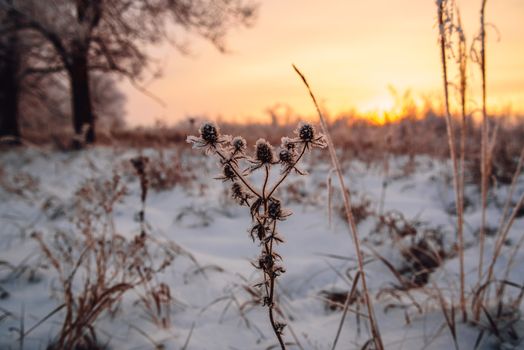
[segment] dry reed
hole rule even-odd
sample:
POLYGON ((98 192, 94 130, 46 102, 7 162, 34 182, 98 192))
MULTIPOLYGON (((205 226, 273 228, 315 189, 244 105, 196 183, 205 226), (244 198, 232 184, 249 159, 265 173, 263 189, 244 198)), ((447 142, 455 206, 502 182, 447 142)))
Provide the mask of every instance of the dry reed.
POLYGON ((466 69, 467 57, 465 53, 465 38, 462 31, 459 13, 459 23, 458 27, 454 27, 453 18, 453 10, 447 0, 437 0, 440 47, 440 56, 442 67, 445 108, 445 115, 448 144, 453 170, 453 179, 457 217, 457 230, 460 277, 460 303, 463 320, 467 320, 465 292, 464 249, 463 226, 463 188, 464 184, 463 177, 464 168, 465 136, 465 128, 466 74, 466 69), (462 113, 461 138, 460 171, 456 150, 455 132, 453 126, 453 119, 451 114, 450 105, 448 72, 447 53, 451 44, 451 34, 458 29, 459 36, 459 54, 460 88, 462 107, 462 113))
POLYGON ((349 189, 346 185, 342 174, 342 170, 336 152, 326 121, 321 111, 314 95, 305 77, 295 65, 292 66, 305 85, 314 104, 319 117, 322 130, 326 137, 329 152, 332 164, 337 174, 340 186, 340 190, 343 196, 346 216, 355 248, 355 253, 357 257, 358 267, 365 301, 367 308, 370 327, 375 345, 377 350, 383 350, 384 348, 378 325, 375 317, 371 295, 367 287, 363 256, 360 244, 360 239, 358 235, 357 226, 351 208, 351 201, 349 189))

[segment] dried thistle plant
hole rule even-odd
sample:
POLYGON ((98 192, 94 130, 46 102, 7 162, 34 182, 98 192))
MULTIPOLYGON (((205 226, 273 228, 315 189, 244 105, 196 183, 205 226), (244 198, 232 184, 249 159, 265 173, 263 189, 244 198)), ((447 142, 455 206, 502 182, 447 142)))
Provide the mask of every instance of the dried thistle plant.
POLYGON ((188 136, 187 142, 192 144, 194 148, 201 148, 208 156, 215 156, 219 159, 222 170, 222 175, 216 178, 226 182, 231 182, 231 189, 232 195, 239 205, 249 207, 252 223, 249 233, 254 242, 258 241, 261 247, 261 254, 253 265, 263 273, 263 281, 255 286, 264 290, 263 305, 267 306, 271 325, 282 349, 286 349, 283 337, 283 330, 286 323, 275 320, 274 311, 278 312, 275 299, 275 290, 276 280, 285 270, 282 264, 282 256, 275 251, 275 245, 284 242, 282 237, 277 230, 277 223, 286 219, 292 213, 283 208, 280 200, 275 196, 275 192, 292 171, 300 175, 306 175, 297 166, 305 153, 315 147, 323 148, 327 145, 324 136, 316 131, 312 125, 307 123, 300 123, 295 131, 295 138, 284 137, 276 156, 273 146, 264 139, 260 139, 256 142, 254 154, 249 156, 246 152, 247 146, 245 139, 238 136, 234 138, 228 135, 222 135, 216 125, 208 122, 203 124, 200 129, 200 136, 188 136), (256 171, 264 171, 262 188, 257 189, 248 178, 256 171), (273 185, 269 184, 271 170, 275 167, 280 167, 280 177, 273 185))
MULTIPOLYGON (((64 309, 65 313, 61 329, 48 349, 78 349, 82 348, 97 349, 103 348, 97 338, 95 323, 104 315, 114 315, 126 293, 136 288, 143 287, 147 290, 156 274, 166 269, 175 257, 175 253, 163 249, 164 254, 160 260, 154 258, 150 251, 152 247, 152 239, 143 230, 131 239, 126 238, 118 233, 115 227, 113 214, 115 206, 127 195, 127 188, 117 173, 111 179, 103 181, 95 179, 87 180, 75 194, 75 214, 73 219, 74 229, 69 232, 59 231, 50 239, 37 232, 33 235, 49 265, 57 272, 64 304, 58 308, 64 309)), ((142 203, 145 203, 145 195, 142 191, 142 203)), ((165 302, 159 299, 159 304, 165 302)), ((164 295, 169 291, 163 290, 164 295)), ((166 317, 165 324, 169 321, 166 317)))

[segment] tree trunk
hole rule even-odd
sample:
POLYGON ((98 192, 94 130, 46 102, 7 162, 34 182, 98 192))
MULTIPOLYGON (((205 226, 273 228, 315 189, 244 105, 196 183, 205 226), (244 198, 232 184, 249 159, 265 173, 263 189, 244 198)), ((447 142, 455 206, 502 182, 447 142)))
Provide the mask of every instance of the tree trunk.
POLYGON ((95 142, 95 119, 93 114, 92 105, 89 82, 89 75, 87 61, 87 51, 79 49, 74 53, 69 71, 69 75, 71 86, 71 100, 73 123, 75 138, 73 141, 73 146, 79 149, 82 141, 88 144, 95 142))
POLYGON ((9 33, 5 38, 0 39, 0 138, 6 138, 8 143, 13 144, 20 144, 20 132, 18 120, 18 104, 20 88, 19 69, 19 62, 18 39, 17 32, 9 33))

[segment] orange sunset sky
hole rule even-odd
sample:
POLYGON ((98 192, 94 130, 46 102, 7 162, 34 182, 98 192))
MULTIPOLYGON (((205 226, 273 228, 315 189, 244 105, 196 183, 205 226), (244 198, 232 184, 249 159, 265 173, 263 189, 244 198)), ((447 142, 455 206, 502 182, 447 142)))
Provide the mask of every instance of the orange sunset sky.
MULTIPOLYGON (((392 108, 394 102, 387 86, 392 86, 400 92, 410 88, 415 96, 431 96, 437 101, 441 96, 442 85, 436 22, 436 6, 434 0, 262 0, 254 27, 235 29, 228 34, 227 41, 230 54, 220 54, 211 44, 193 36, 185 36, 190 44, 191 55, 183 55, 167 44, 151 49, 154 56, 165 64, 162 77, 147 83, 147 89, 164 102, 164 107, 122 81, 122 86, 127 98, 127 121, 132 125, 150 125, 158 119, 169 124, 191 116, 222 117, 239 121, 268 120, 266 109, 278 103, 287 104, 300 114, 313 115, 314 109, 303 86, 290 66, 294 62, 307 76, 323 106, 332 114, 353 110, 365 113, 382 113, 392 108)), ((488 28, 488 105, 491 111, 510 109, 514 112, 524 113, 524 0, 487 0, 487 22, 494 24, 498 30, 488 28)), ((469 43, 478 32, 481 0, 457 0, 469 43)), ((470 64, 470 109, 479 107, 478 93, 480 82, 479 67, 470 64)))

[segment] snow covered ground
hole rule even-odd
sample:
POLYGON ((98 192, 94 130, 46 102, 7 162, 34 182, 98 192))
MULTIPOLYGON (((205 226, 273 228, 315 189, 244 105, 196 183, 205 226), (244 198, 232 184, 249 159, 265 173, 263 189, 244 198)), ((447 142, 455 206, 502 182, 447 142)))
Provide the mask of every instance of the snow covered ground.
MULTIPOLYGON (((262 278, 253 265, 260 248, 249 237, 250 216, 245 207, 239 207, 230 197, 227 184, 213 179, 220 171, 214 162, 206 160, 201 153, 184 146, 184 150, 165 151, 163 155, 169 162, 173 153, 185 180, 172 188, 148 193, 145 215, 149 232, 158 243, 151 248, 153 257, 161 259, 162 247, 173 247, 172 252, 178 252, 172 264, 157 275, 155 281, 169 286, 172 303, 167 311, 170 321, 165 328, 154 323, 140 299, 141 289, 128 291, 114 312, 102 314, 94 325, 99 342, 113 349, 191 349, 268 349, 278 345, 268 321, 266 308, 256 304, 248 290, 262 278)), ((481 329, 491 327, 484 316, 479 327, 461 323, 458 310, 459 266, 456 251, 456 220, 449 164, 423 157, 390 159, 389 177, 384 178, 383 164, 346 163, 344 169, 354 202, 364 213, 357 229, 365 247, 367 277, 375 302, 375 310, 386 349, 451 349, 454 343, 439 301, 439 295, 455 306, 458 347, 472 350, 481 329), (408 280, 415 281, 408 267, 413 265, 402 252, 425 235, 436 250, 442 249, 442 261, 419 287, 403 291, 398 279, 386 264, 386 260, 408 280), (393 221, 403 229, 415 228, 416 235, 402 238, 388 231, 393 221), (385 179, 387 183, 382 210, 380 204, 385 179)), ((140 185, 128 162, 138 154, 138 150, 97 147, 76 153, 62 153, 40 149, 15 150, 0 154, 0 349, 44 349, 55 339, 61 328, 64 309, 44 318, 64 302, 58 275, 44 255, 32 234, 38 231, 51 246, 56 233, 75 234, 76 192, 87 180, 105 181, 118 174, 127 191, 111 212, 117 233, 132 240, 139 232, 140 185)), ((347 224, 341 215, 341 197, 334 178, 333 223, 329 224, 326 183, 330 167, 327 154, 316 152, 308 156, 303 166, 309 173, 308 177, 291 177, 279 194, 293 214, 279 225, 286 242, 277 248, 287 272, 279 279, 277 295, 288 325, 284 332, 285 341, 296 343, 288 348, 331 349, 342 314, 340 306, 326 304, 327 296, 346 295, 356 271, 354 248, 347 224)), ((476 186, 470 184, 465 191, 469 204, 465 214, 465 254, 466 288, 468 295, 476 285, 479 250, 477 233, 480 225, 480 197, 476 186)), ((360 349, 370 338, 365 316, 358 320, 354 311, 365 313, 365 308, 356 302, 350 306, 336 349, 360 349)), ((486 331, 479 348, 523 348, 524 326, 519 313, 513 325, 517 336, 501 339, 486 331)), ((519 216, 513 225, 495 269, 495 277, 502 279, 513 248, 524 234, 524 217, 519 216)), ((492 193, 487 214, 488 227, 498 228, 509 186, 499 186, 492 193)), ((518 251, 507 280, 523 285, 524 252, 518 251)), ((494 248, 494 237, 487 237, 484 267, 488 265, 494 248)), ((521 176, 514 195, 515 200, 524 192, 524 182, 521 176)), ((516 298, 521 290, 507 287, 506 296, 516 298)), ((155 159, 160 155, 154 150, 144 150, 143 154, 155 159)))

